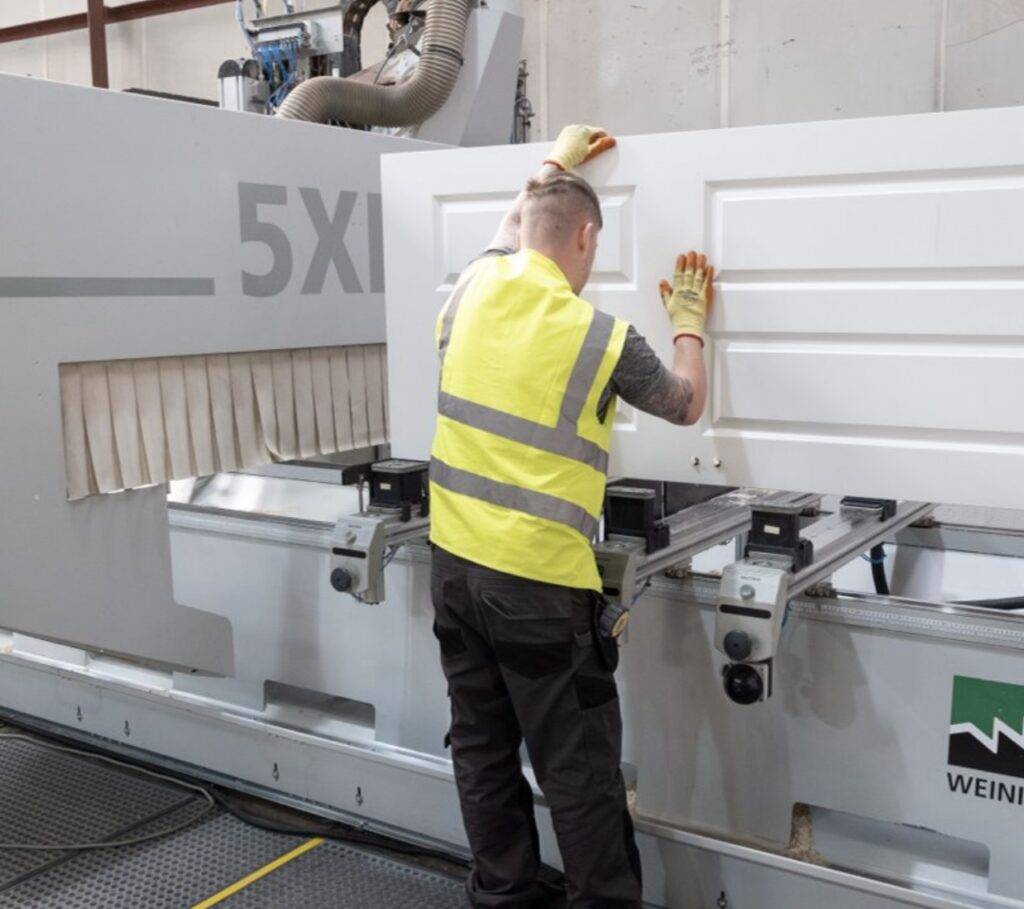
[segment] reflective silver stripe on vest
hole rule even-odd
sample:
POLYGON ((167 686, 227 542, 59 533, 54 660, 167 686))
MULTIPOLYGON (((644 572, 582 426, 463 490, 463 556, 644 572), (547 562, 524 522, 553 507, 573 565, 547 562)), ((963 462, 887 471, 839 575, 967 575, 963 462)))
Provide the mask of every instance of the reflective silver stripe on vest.
POLYGON ((470 277, 471 265, 463 274, 450 296, 443 316, 440 335, 438 342, 438 350, 442 368, 448 346, 450 341, 455 317, 463 297, 471 282, 470 277))
POLYGON ((441 391, 439 395, 438 414, 476 429, 483 430, 507 439, 587 464, 602 473, 607 473, 608 454, 596 444, 577 435, 575 426, 560 424, 554 428, 494 409, 441 391))
POLYGON ((589 540, 593 540, 598 528, 598 521, 582 508, 574 503, 546 494, 491 479, 450 465, 433 457, 430 464, 430 480, 446 490, 565 525, 576 530, 589 540))
MULTIPOLYGON (((438 408, 439 414, 469 426, 551 453, 584 463, 605 474, 608 467, 608 453, 595 443, 578 435, 577 424, 611 338, 615 323, 614 316, 595 310, 566 387, 557 424, 552 428, 440 390, 438 408)), ((466 284, 454 292, 443 319, 440 352, 443 364, 445 350, 449 341, 456 311, 466 284)))
POLYGON ((611 315, 595 310, 565 390, 559 421, 560 425, 565 424, 572 427, 574 432, 614 330, 615 320, 611 315))

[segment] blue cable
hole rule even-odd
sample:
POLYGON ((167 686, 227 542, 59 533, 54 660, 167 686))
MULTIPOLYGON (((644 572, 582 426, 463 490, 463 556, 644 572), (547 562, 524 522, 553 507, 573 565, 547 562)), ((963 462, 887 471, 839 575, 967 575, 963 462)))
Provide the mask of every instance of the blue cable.
POLYGON ((287 39, 261 48, 265 53, 261 54, 264 73, 269 82, 273 83, 274 67, 282 74, 283 78, 281 83, 271 96, 270 101, 273 106, 278 107, 294 85, 297 78, 299 45, 297 39, 287 39))

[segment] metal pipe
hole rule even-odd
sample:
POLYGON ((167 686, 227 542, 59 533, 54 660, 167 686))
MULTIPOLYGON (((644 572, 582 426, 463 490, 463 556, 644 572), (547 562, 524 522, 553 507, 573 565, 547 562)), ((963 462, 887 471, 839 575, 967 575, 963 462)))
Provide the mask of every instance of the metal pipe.
MULTIPOLYGON (((105 9, 105 22, 115 23, 147 18, 170 13, 184 11, 232 2, 232 0, 139 0, 135 2, 105 9)), ((0 43, 7 43, 86 29, 90 26, 87 12, 28 22, 0 29, 0 43)))

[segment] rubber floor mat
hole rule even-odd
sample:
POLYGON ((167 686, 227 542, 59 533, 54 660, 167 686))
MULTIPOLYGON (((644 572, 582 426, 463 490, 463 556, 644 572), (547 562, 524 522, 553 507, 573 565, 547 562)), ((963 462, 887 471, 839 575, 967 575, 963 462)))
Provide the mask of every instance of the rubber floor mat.
POLYGON ((225 909, 362 909, 465 909, 467 903, 463 883, 438 873, 417 868, 389 858, 348 847, 329 840, 239 892, 224 903, 225 909))
MULTIPOLYGON (((1 909, 28 907, 45 909, 188 909, 299 845, 306 838, 277 834, 250 826, 226 814, 211 815, 177 834, 140 845, 83 853, 0 894, 1 909)), ((153 829, 172 825, 183 816, 175 813, 154 822, 153 829)))
MULTIPOLYGON (((0 843, 57 843, 101 841, 195 796, 173 786, 91 759, 53 750, 42 744, 18 739, 0 738, 0 843)), ((0 850, 0 888, 22 875, 61 857, 62 851, 28 851, 0 850)), ((0 732, 13 732, 8 726, 0 732)))

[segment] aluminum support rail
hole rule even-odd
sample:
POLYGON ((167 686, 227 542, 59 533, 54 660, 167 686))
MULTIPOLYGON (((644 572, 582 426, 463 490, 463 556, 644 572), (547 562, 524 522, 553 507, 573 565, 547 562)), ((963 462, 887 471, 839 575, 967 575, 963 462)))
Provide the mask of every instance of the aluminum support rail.
POLYGON ((594 550, 605 596, 612 601, 629 607, 643 591, 650 578, 689 559, 695 555, 744 533, 750 528, 752 506, 759 503, 791 506, 802 510, 817 507, 821 497, 813 494, 746 489, 739 489, 679 511, 664 521, 671 528, 669 545, 648 555, 644 542, 635 537, 615 536, 595 544, 594 550))
POLYGON ((385 530, 385 544, 390 547, 396 547, 426 539, 429 535, 430 521, 429 517, 414 517, 405 522, 396 522, 387 524, 385 530))
POLYGON ((881 519, 877 510, 858 508, 842 508, 839 512, 812 525, 804 531, 803 536, 814 543, 814 561, 796 572, 787 587, 787 598, 793 598, 828 578, 844 565, 893 534, 928 515, 935 507, 932 503, 899 502, 893 517, 881 519))

